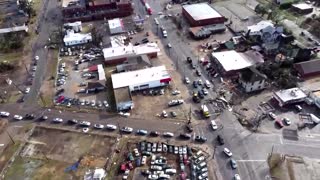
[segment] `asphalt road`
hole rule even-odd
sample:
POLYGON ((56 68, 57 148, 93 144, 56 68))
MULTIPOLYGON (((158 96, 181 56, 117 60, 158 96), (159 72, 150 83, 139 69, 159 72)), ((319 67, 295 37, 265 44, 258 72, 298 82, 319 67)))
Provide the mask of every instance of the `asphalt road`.
POLYGON ((25 106, 28 106, 37 104, 38 97, 41 86, 44 80, 48 62, 47 58, 48 54, 48 49, 44 47, 47 45, 50 34, 55 27, 60 27, 62 24, 61 13, 58 2, 57 0, 44 0, 43 4, 43 8, 38 12, 39 16, 37 23, 39 28, 39 32, 36 40, 34 44, 32 44, 32 58, 39 55, 39 60, 37 66, 37 68, 31 89, 29 94, 26 95, 26 100, 24 103, 25 106))

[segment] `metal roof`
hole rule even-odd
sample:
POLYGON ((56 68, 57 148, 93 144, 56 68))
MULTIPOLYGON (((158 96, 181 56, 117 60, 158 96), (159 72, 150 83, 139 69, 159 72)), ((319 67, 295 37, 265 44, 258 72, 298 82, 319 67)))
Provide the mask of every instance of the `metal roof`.
POLYGON ((298 70, 301 75, 307 75, 313 73, 319 73, 320 71, 320 59, 315 59, 317 60, 313 60, 297 63, 294 65, 297 70, 298 70))
POLYGON ((209 5, 206 3, 198 3, 200 4, 196 4, 184 5, 183 8, 186 12, 192 16, 194 20, 203 20, 207 19, 223 17, 214 9, 209 5))

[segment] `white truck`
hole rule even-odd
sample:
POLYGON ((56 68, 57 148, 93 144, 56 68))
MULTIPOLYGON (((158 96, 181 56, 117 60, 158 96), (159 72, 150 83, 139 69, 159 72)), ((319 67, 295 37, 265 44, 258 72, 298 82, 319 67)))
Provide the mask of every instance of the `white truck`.
POLYGON ((203 104, 201 106, 201 111, 203 115, 205 118, 209 118, 210 116, 209 110, 207 106, 203 104))

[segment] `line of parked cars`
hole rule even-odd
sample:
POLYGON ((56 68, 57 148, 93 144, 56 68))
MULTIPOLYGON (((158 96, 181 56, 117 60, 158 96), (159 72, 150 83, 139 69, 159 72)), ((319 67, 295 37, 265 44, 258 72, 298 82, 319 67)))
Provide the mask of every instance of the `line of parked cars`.
MULTIPOLYGON (((87 100, 83 99, 75 98, 69 98, 62 95, 57 95, 55 99, 55 103, 59 105, 66 105, 67 107, 71 107, 72 105, 85 106, 91 107, 94 108, 109 108, 109 103, 106 101, 87 100)), ((59 92, 58 90, 57 92, 59 92)))

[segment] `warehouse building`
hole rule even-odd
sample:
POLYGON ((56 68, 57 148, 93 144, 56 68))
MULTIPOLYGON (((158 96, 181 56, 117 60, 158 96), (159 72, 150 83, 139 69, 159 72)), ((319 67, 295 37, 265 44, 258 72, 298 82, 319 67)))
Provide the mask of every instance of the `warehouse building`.
POLYGON ((311 77, 320 75, 320 59, 317 59, 313 60, 297 63, 294 64, 295 69, 298 71, 299 75, 303 78, 309 78, 311 77))
POLYGON ((117 109, 119 111, 133 109, 134 105, 132 101, 131 92, 136 91, 165 86, 169 84, 171 80, 171 78, 168 72, 164 66, 160 66, 156 67, 148 68, 140 70, 119 73, 111 75, 112 83, 114 91, 117 109))
POLYGON ((157 57, 157 53, 161 51, 156 43, 146 43, 148 44, 143 44, 136 46, 132 46, 134 45, 130 44, 127 46, 122 46, 107 48, 103 49, 103 53, 106 65, 107 64, 118 64, 122 63, 130 58, 138 57, 143 55, 147 55, 149 58, 153 58, 157 57))
POLYGON ((114 19, 108 20, 108 22, 110 33, 111 35, 120 34, 126 32, 122 19, 118 18, 116 18, 114 19))
POLYGON ((196 4, 184 5, 182 8, 182 13, 183 15, 187 20, 192 27, 199 26, 203 26, 215 24, 224 24, 224 23, 226 19, 221 15, 207 3, 198 3, 200 4, 196 4))
POLYGON ((76 33, 72 30, 68 30, 66 33, 66 34, 63 39, 65 46, 70 46, 84 44, 91 42, 92 42, 92 38, 91 33, 81 34, 83 33, 76 33))

